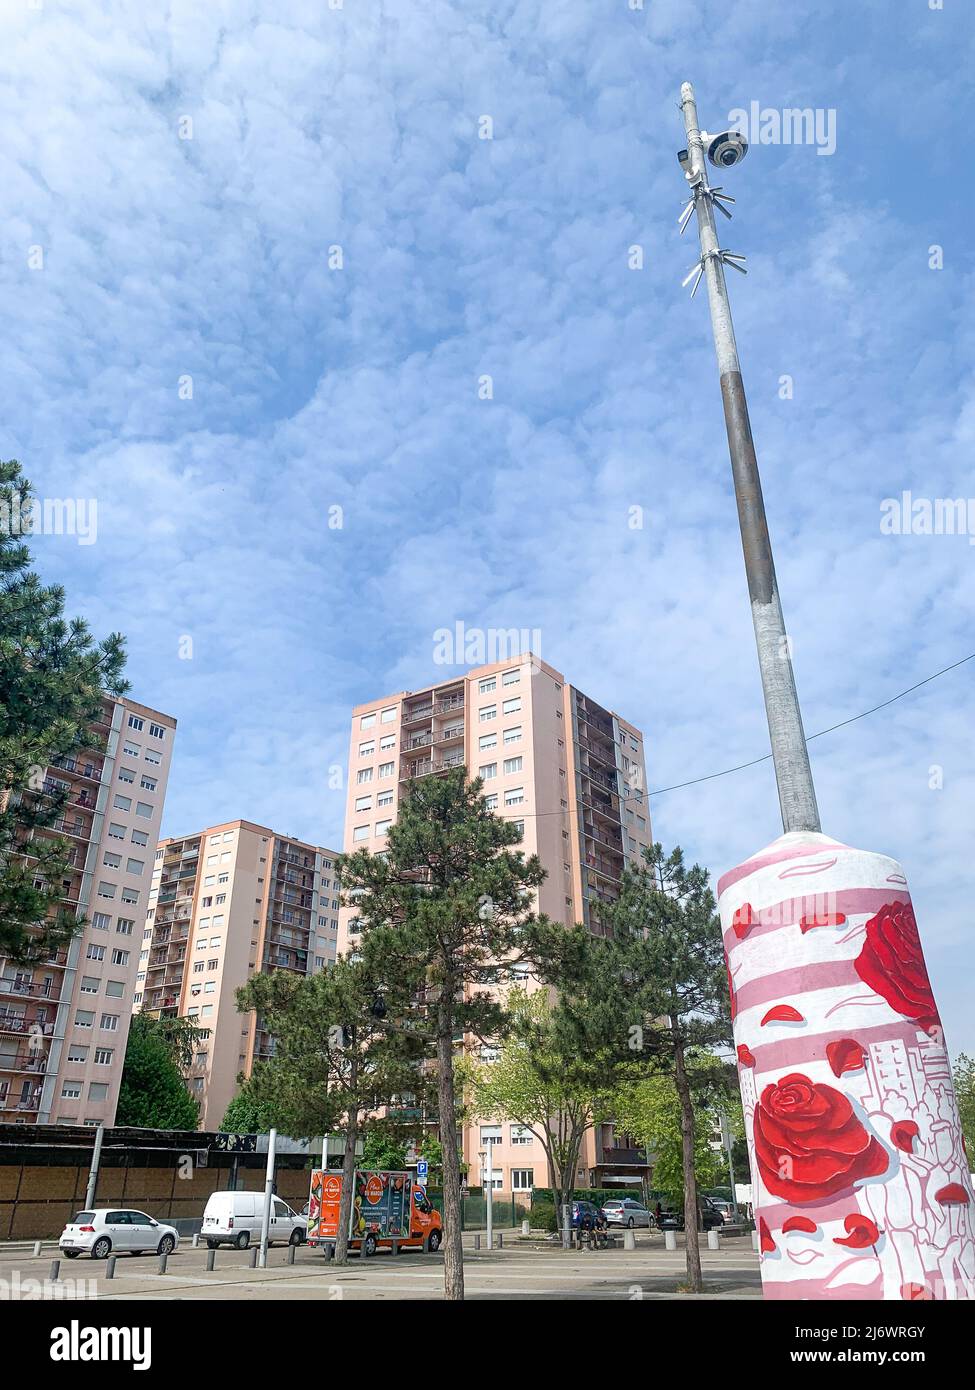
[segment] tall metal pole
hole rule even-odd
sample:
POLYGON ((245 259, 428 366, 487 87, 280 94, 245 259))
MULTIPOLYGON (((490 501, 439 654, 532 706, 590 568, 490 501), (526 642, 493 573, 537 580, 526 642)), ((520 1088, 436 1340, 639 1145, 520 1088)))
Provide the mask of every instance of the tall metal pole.
POLYGON ((277 1132, 275 1128, 271 1128, 269 1132, 267 1160, 259 1258, 259 1267, 266 1268, 274 1182, 276 1145, 277 1132))
POLYGON ((783 826, 785 831, 820 831, 820 821, 794 678, 790 650, 776 580, 760 478, 751 431, 724 272, 726 262, 719 245, 714 218, 714 196, 709 186, 705 152, 691 83, 681 85, 681 104, 687 140, 687 176, 697 220, 701 251, 701 269, 706 282, 732 466, 746 572, 783 826))
POLYGON ((99 1124, 96 1131, 93 1153, 86 1192, 86 1206, 89 1210, 94 1207, 105 1128, 104 1124, 99 1124))

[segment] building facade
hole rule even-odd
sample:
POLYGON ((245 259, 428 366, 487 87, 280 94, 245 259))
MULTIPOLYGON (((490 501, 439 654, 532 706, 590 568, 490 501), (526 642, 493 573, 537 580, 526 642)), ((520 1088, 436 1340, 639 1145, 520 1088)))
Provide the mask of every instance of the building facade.
POLYGON ((238 1073, 249 1075, 255 1062, 272 1055, 273 1042, 258 1016, 238 1013, 234 993, 256 972, 282 969, 309 976, 335 960, 338 925, 338 892, 333 865, 334 853, 239 819, 183 837, 161 840, 156 851, 138 967, 134 1008, 158 1016, 181 1016, 193 1020, 201 1030, 186 1084, 201 1104, 200 1128, 217 1129, 236 1090, 238 1073))
MULTIPOLYGON (((511 660, 482 666, 415 692, 402 692, 356 706, 353 711, 344 842, 347 853, 360 847, 379 853, 408 781, 465 765, 469 776, 482 776, 488 806, 519 825, 525 854, 537 853, 548 873, 537 898, 537 911, 568 925, 580 922, 597 935, 605 930, 604 907, 615 899, 624 865, 635 863, 652 840, 647 798, 643 738, 639 729, 567 682, 559 671, 528 652, 511 660)), ((472 1186, 479 1183, 480 1155, 491 1145, 494 1188, 524 1194, 551 1181, 541 1144, 516 1124, 473 1124, 464 1131, 463 1147, 472 1186)), ((629 1146, 610 1124, 588 1134, 578 1173, 579 1185, 641 1185, 647 1174, 646 1155, 629 1146)), ((347 908, 340 913, 339 953, 355 948, 355 912, 347 908)))
POLYGON ((105 698, 101 717, 92 727, 96 747, 61 760, 45 770, 46 787, 67 789, 70 798, 63 814, 52 828, 34 835, 59 835, 71 843, 71 875, 63 881, 64 902, 86 924, 67 946, 27 968, 0 958, 0 1123, 110 1125, 114 1122, 132 1004, 141 937, 176 728, 176 719, 128 699, 105 698))

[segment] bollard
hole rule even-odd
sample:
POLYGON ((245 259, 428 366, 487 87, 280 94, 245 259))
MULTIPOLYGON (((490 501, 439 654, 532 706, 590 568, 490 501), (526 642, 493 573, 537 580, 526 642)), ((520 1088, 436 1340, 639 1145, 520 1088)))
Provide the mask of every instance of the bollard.
POLYGON ((59 1279, 60 1260, 53 1260, 50 1267, 49 1280, 56 1283, 59 1279))
POLYGON ((192 1238, 192 1248, 195 1249, 199 1248, 200 1237, 200 1233, 195 1233, 192 1238))
POLYGON ((503 1248, 503 1232, 499 1231, 497 1239, 498 1248, 499 1250, 503 1248))
POLYGON ((707 1232, 708 1240, 708 1247, 711 1251, 720 1249, 720 1233, 718 1229, 712 1228, 707 1232))
POLYGON ((289 1244, 287 1264, 294 1266, 297 1247, 293 1244, 289 1244))
POLYGON ((117 1256, 111 1255, 107 1261, 106 1274, 106 1279, 113 1279, 115 1276, 115 1271, 117 1260, 117 1256))
POLYGON ((260 1248, 257 1244, 251 1247, 249 1264, 251 1268, 255 1268, 257 1265, 260 1252, 260 1248))
POLYGON ((752 1244, 753 1250, 757 1252, 760 1250, 760 1240, 758 1230, 753 1230, 751 1234, 752 1244))
POLYGON ((33 1253, 33 1257, 36 1258, 40 1256, 41 1252, 41 1246, 42 1242, 38 1239, 34 1244, 33 1253))
POLYGON ((480 1248, 480 1235, 475 1232, 474 1239, 474 1250, 479 1252, 480 1248))
POLYGON ((214 1270, 215 1266, 216 1248, 208 1248, 207 1263, 206 1267, 208 1272, 214 1270))
POLYGON ((164 1251, 159 1253, 158 1260, 158 1273, 161 1275, 166 1273, 168 1258, 168 1253, 164 1251))
POLYGON ((664 1232, 665 1238, 665 1249, 668 1250, 673 1251, 677 1249, 677 1245, 676 1232, 672 1230, 667 1230, 664 1232))
POLYGON ((626 1227, 623 1233, 623 1246, 624 1250, 631 1251, 635 1250, 636 1246, 635 1233, 633 1229, 626 1227))
POLYGON ((523 1237, 530 1236, 530 1219, 523 1219, 521 1225, 521 1232, 523 1237))

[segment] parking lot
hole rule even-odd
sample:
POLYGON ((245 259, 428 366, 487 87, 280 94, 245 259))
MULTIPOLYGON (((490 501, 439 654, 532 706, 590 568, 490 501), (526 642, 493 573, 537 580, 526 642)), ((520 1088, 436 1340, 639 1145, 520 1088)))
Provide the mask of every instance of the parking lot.
MULTIPOLYGON (((250 1267, 250 1252, 223 1247, 216 1254, 215 1269, 208 1273, 206 1247, 194 1249, 187 1239, 169 1260, 166 1274, 159 1274, 157 1257, 119 1255, 113 1280, 107 1278, 106 1262, 83 1258, 60 1262, 60 1290, 52 1286, 43 1296, 95 1298, 99 1300, 156 1299, 250 1300, 441 1299, 443 1288, 442 1256, 408 1252, 395 1256, 385 1252, 365 1261, 353 1256, 345 1268, 335 1267, 307 1247, 297 1249, 293 1266, 288 1264, 288 1249, 273 1247, 265 1270, 250 1267)), ((465 1236, 465 1280, 468 1299, 632 1300, 683 1297, 678 1290, 685 1277, 684 1250, 666 1251, 661 1238, 640 1234, 635 1251, 565 1252, 546 1242, 522 1243, 509 1236, 502 1250, 474 1251, 472 1235, 465 1236)), ((761 1297, 758 1258, 746 1240, 735 1239, 719 1251, 701 1250, 707 1297, 752 1298, 761 1297)), ((45 1283, 57 1248, 47 1242, 36 1259, 30 1246, 0 1248, 0 1287, 12 1294, 28 1280, 45 1283)))

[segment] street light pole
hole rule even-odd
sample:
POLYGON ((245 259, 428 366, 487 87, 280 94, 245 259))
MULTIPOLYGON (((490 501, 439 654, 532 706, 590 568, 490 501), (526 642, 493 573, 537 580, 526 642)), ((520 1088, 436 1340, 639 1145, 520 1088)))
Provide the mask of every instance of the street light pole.
POLYGON ((714 216, 715 203, 729 217, 719 190, 709 187, 704 146, 691 83, 682 84, 681 104, 687 140, 686 173, 698 226, 701 254, 694 290, 702 277, 706 283, 732 466, 746 572, 783 826, 785 831, 820 831, 819 816, 795 683, 789 645, 776 580, 760 478, 749 419, 724 272, 726 263, 741 271, 740 256, 720 250, 714 216))

